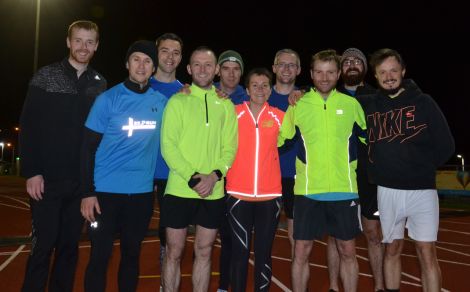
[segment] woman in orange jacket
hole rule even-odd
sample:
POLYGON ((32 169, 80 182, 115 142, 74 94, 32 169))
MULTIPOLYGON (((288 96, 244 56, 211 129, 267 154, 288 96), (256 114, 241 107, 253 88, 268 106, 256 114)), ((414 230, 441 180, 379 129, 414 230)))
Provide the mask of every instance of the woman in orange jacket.
POLYGON ((231 229, 232 243, 231 277, 232 291, 247 291, 246 284, 249 257, 251 246, 252 228, 255 234, 254 243, 255 264, 254 275, 254 291, 268 291, 272 274, 271 263, 271 251, 280 212, 282 188, 281 183, 281 176, 277 144, 279 131, 284 116, 284 112, 268 105, 267 100, 271 94, 272 80, 272 74, 266 68, 256 68, 249 72, 246 78, 245 84, 250 101, 236 106, 238 122, 238 148, 235 160, 227 175, 226 191, 230 195, 227 200, 228 216, 231 229))

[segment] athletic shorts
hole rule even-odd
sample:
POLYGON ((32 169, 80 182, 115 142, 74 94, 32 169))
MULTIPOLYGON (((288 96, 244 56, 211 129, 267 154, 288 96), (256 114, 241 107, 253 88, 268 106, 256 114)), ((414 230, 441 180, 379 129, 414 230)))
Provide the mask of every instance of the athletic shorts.
POLYGON ((405 226, 407 228, 409 237, 417 241, 428 242, 433 242, 437 240, 438 227, 439 223, 439 203, 437 190, 433 189, 415 190, 405 190, 395 189, 378 186, 378 202, 384 243, 389 243, 396 239, 403 239, 405 226))
POLYGON ((294 178, 290 178, 284 177, 286 178, 282 178, 282 200, 283 204, 284 212, 287 218, 292 219, 293 217, 294 197, 295 197, 294 192, 295 179, 294 178))
POLYGON ((296 194, 294 206, 294 232, 293 236, 295 240, 305 240, 322 239, 325 234, 344 241, 353 239, 359 235, 362 231, 360 219, 360 209, 358 200, 354 199, 341 201, 318 201, 296 194))
POLYGON ((361 209, 361 215, 370 220, 379 220, 379 216, 377 198, 377 186, 368 182, 366 176, 360 176, 358 172, 357 183, 358 191, 361 209))
POLYGON ((161 227, 168 227, 176 229, 180 229, 185 228, 189 225, 198 225, 208 229, 218 229, 221 221, 224 219, 225 209, 225 197, 215 200, 195 199, 178 197, 170 194, 165 194, 162 201, 162 206, 160 215, 161 227))

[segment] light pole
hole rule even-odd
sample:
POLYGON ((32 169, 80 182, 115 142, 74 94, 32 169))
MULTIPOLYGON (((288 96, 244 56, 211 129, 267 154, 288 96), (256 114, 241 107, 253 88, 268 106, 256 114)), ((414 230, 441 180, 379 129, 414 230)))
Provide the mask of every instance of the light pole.
POLYGON ((464 171, 465 163, 464 164, 464 159, 463 155, 459 154, 457 154, 457 158, 460 158, 461 160, 462 167, 462 171, 464 171))
POLYGON ((40 20, 40 0, 37 0, 36 3, 36 17, 35 34, 34 53, 33 72, 34 74, 37 70, 38 66, 38 60, 39 40, 40 20))
POLYGON ((15 148, 13 144, 11 143, 7 143, 7 146, 10 147, 11 147, 11 162, 13 168, 15 156, 15 148))
POLYGON ((2 142, 0 142, 1 150, 1 154, 0 161, 3 161, 3 157, 4 149, 5 144, 2 142))

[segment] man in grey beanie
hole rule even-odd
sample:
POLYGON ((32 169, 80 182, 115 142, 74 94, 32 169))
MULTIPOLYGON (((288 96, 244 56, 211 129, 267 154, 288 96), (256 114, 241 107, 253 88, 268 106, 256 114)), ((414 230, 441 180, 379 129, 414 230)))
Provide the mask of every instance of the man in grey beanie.
POLYGON ((221 67, 218 74, 220 78, 220 82, 214 84, 217 88, 228 94, 231 100, 235 105, 240 104, 244 102, 250 100, 246 93, 246 90, 239 83, 244 71, 244 63, 242 58, 240 54, 233 50, 227 50, 220 54, 218 61, 218 65, 221 67))

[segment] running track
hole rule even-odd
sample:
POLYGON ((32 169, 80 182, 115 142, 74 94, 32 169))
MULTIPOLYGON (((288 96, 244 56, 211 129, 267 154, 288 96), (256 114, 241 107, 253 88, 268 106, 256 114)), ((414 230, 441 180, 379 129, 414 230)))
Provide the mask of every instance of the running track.
MULTIPOLYGON (((30 234, 30 216, 28 199, 24 190, 24 181, 16 177, 0 177, 0 291, 7 292, 19 291, 23 278, 25 266, 30 247, 29 243, 23 244, 8 241, 14 238, 24 238, 30 234)), ((470 277, 470 213, 456 210, 441 209, 441 217, 437 248, 438 257, 443 277, 443 291, 470 291, 466 277, 470 277)), ((290 261, 289 257, 290 249, 287 237, 287 231, 279 227, 273 249, 273 275, 271 291, 291 291, 290 278, 290 261)), ((158 291, 160 280, 160 273, 158 262, 159 240, 154 236, 148 236, 142 246, 140 277, 138 291, 158 291)), ((328 283, 325 253, 325 240, 315 242, 310 260, 311 269, 310 274, 309 291, 328 291, 328 283)), ((421 291, 421 287, 418 262, 412 242, 407 240, 402 258, 403 268, 401 291, 407 292, 421 291)), ((360 236, 357 241, 357 251, 360 273, 358 291, 373 291, 373 284, 367 258, 364 238, 360 236)), ((182 271, 181 291, 191 291, 191 266, 193 237, 188 237, 182 271)), ((74 291, 83 291, 83 276, 89 254, 89 243, 84 235, 84 239, 80 243, 80 254, 74 291)), ((119 242, 116 242, 109 269, 107 291, 117 291, 116 278, 119 259, 119 242)), ((212 275, 209 292, 216 291, 218 279, 218 258, 221 246, 217 245, 214 249, 212 275)), ((158 209, 155 209, 150 228, 152 230, 156 229, 159 217, 158 209)), ((250 286, 253 280, 250 276, 249 280, 250 286)), ((247 291, 251 291, 253 287, 249 286, 247 291)))

